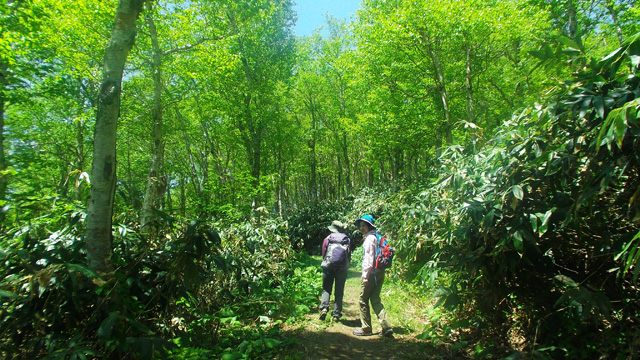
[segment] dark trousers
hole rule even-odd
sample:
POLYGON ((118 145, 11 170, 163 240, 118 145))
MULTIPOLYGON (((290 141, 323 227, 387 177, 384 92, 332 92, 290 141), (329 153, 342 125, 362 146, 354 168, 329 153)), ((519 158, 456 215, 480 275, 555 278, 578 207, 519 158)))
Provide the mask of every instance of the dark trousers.
POLYGON ((320 307, 320 310, 328 309, 331 295, 335 281, 335 307, 332 316, 337 317, 341 317, 343 305, 344 289, 347 276, 347 267, 344 268, 339 270, 329 270, 323 269, 323 275, 322 273, 323 281, 322 288, 323 288, 320 307))

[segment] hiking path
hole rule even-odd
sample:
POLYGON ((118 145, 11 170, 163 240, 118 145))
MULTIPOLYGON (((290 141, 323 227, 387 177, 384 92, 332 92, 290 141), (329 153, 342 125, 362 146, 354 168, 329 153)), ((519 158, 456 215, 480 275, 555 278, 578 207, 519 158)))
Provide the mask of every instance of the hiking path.
MULTIPOLYGON (((394 314, 399 311, 410 312, 409 316, 414 316, 422 321, 427 321, 422 309, 413 305, 411 300, 403 303, 402 309, 398 309, 398 303, 394 308, 390 308, 385 300, 389 295, 389 288, 385 282, 382 289, 382 300, 388 312, 389 319, 393 326, 394 338, 378 337, 381 329, 376 317, 372 312, 373 335, 362 337, 353 335, 352 331, 361 326, 358 301, 360 289, 360 278, 359 263, 353 263, 348 271, 343 304, 343 315, 339 322, 334 322, 330 315, 322 322, 319 318, 319 309, 315 309, 305 316, 304 320, 290 326, 285 327, 283 335, 288 338, 294 339, 294 344, 284 353, 278 355, 277 360, 343 360, 376 359, 396 360, 453 359, 452 355, 441 346, 437 347, 425 340, 418 339, 416 333, 412 333, 394 321, 394 314)), ((330 304, 330 311, 334 305, 333 293, 330 304)))

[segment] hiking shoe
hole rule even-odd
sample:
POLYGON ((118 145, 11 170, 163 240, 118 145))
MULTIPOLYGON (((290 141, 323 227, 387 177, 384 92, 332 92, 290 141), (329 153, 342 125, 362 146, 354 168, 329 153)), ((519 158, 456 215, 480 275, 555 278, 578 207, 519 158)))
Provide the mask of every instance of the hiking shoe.
POLYGON ((359 328, 353 331, 353 335, 358 336, 368 336, 372 335, 372 334, 371 330, 367 331, 366 331, 361 328, 359 328))
POLYGON ((333 321, 335 322, 339 322, 340 318, 337 316, 333 316, 333 321))
POLYGON ((326 318, 328 311, 327 309, 323 309, 321 313, 319 319, 320 317, 320 320, 324 321, 326 318))
POLYGON ((386 337, 393 338, 393 329, 391 328, 385 328, 387 329, 382 329, 382 330, 379 334, 380 337, 386 337))

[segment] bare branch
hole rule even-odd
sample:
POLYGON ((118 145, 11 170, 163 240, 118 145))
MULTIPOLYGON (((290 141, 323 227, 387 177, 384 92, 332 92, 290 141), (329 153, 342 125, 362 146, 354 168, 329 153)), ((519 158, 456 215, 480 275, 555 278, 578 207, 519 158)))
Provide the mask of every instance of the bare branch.
POLYGON ((203 38, 192 44, 177 48, 165 51, 162 55, 165 56, 174 53, 183 52, 188 51, 200 45, 205 42, 210 41, 215 41, 223 39, 223 37, 219 36, 221 37, 211 38, 203 38))

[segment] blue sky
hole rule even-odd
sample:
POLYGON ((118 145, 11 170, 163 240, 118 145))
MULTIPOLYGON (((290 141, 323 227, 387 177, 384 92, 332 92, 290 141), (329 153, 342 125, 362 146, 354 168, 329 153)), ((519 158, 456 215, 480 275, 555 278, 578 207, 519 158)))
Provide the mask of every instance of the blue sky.
POLYGON ((360 6, 361 0, 294 0, 295 4, 294 9, 298 15, 297 23, 294 29, 297 36, 307 36, 312 34, 315 29, 325 24, 324 15, 327 12, 335 17, 344 19, 348 21, 352 20, 351 18, 356 12, 360 6))

